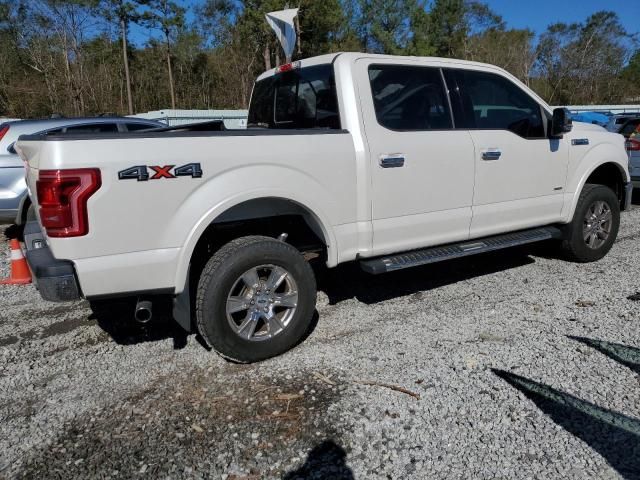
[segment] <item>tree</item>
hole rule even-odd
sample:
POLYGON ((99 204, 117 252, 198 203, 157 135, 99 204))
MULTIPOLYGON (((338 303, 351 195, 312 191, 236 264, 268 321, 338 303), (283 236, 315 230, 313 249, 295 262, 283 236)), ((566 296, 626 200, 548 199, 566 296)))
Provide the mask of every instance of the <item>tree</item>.
POLYGON ((607 103, 621 100, 621 92, 620 77, 626 61, 630 56, 629 36, 620 23, 619 19, 614 12, 601 11, 592 15, 583 23, 566 24, 562 23, 550 25, 539 41, 537 66, 539 73, 546 81, 544 94, 551 102, 561 104, 586 103, 593 101, 607 103))
POLYGON ((128 114, 133 115, 134 111, 129 61, 128 44, 128 28, 131 23, 137 23, 141 21, 142 16, 139 10, 141 6, 145 4, 145 0, 100 0, 98 14, 103 16, 107 21, 116 23, 120 31, 120 35, 122 47, 122 54, 126 88, 128 109, 128 114))
POLYGON ((163 36, 164 43, 166 50, 166 57, 169 87, 171 99, 171 108, 176 110, 176 101, 175 88, 171 60, 173 42, 179 31, 184 28, 185 16, 185 9, 179 5, 176 1, 170 0, 148 0, 149 11, 145 12, 145 17, 147 21, 152 27, 160 30, 163 36))

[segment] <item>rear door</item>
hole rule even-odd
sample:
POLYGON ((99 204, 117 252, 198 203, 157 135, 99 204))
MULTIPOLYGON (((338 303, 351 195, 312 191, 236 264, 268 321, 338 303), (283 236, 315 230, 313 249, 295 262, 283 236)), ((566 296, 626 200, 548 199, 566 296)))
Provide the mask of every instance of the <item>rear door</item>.
POLYGON ((370 158, 372 196, 373 250, 376 255, 467 239, 469 234, 474 176, 473 144, 469 132, 455 130, 442 74, 439 68, 415 62, 400 65, 395 61, 360 59, 356 65, 356 71, 370 158))
POLYGON ((475 183, 473 199, 473 217, 470 232, 472 238, 552 223, 559 220, 563 204, 568 161, 568 150, 565 140, 549 139, 546 133, 548 121, 547 115, 539 103, 523 89, 508 78, 497 73, 462 69, 445 70, 448 87, 457 93, 451 97, 457 127, 469 129, 475 148, 475 183))

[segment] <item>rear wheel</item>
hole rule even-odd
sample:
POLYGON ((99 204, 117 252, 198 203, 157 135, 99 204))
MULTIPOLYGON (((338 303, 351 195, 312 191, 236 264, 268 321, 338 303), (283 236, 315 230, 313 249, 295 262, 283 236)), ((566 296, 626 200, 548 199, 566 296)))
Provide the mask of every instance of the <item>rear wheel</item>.
POLYGON ((234 361, 246 363, 263 360, 283 353, 297 344, 307 332, 312 322, 316 298, 316 286, 313 271, 298 250, 286 243, 262 236, 249 236, 231 241, 214 254, 203 269, 198 286, 196 304, 196 314, 198 329, 205 341, 222 356, 234 361))
POLYGON ((565 232, 566 236, 563 242, 563 249, 571 260, 579 262, 592 262, 603 258, 610 250, 617 236, 620 220, 620 212, 618 199, 615 193, 608 187, 601 185, 587 184, 580 195, 572 223, 567 226, 565 232))

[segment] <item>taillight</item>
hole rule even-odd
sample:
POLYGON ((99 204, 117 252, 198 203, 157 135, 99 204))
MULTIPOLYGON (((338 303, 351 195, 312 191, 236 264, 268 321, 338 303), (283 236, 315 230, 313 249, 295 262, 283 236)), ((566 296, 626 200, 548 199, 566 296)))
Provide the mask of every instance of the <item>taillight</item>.
POLYGON ((2 139, 8 131, 9 129, 9 125, 6 125, 0 128, 0 142, 2 139))
POLYGON ((640 140, 630 139, 626 141, 626 149, 629 151, 640 151, 640 140))
POLYGON ((101 177, 99 168, 81 169, 41 170, 36 185, 41 223, 49 237, 70 237, 86 235, 88 231, 87 200, 101 187, 101 177))

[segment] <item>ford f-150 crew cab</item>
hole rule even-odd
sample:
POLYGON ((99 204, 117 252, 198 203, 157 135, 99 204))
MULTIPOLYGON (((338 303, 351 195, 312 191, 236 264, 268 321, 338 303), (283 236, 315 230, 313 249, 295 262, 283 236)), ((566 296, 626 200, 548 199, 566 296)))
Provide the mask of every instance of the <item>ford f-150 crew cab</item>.
POLYGON ((597 261, 609 251, 617 235, 621 210, 628 208, 632 189, 623 137, 593 125, 572 123, 565 108, 553 110, 536 94, 504 70, 490 65, 449 59, 382 56, 369 54, 345 53, 307 59, 266 72, 257 79, 251 98, 247 130, 147 132, 94 136, 25 136, 18 141, 18 151, 28 164, 27 181, 43 236, 42 248, 28 250, 27 258, 43 298, 56 301, 84 298, 95 301, 114 297, 137 297, 138 319, 150 318, 149 302, 161 296, 172 296, 176 320, 186 328, 194 328, 221 355, 240 362, 257 361, 284 352, 301 340, 310 327, 315 307, 316 285, 310 259, 321 260, 329 267, 357 260, 365 271, 375 274, 547 239, 556 239, 570 258, 580 262, 597 261))

